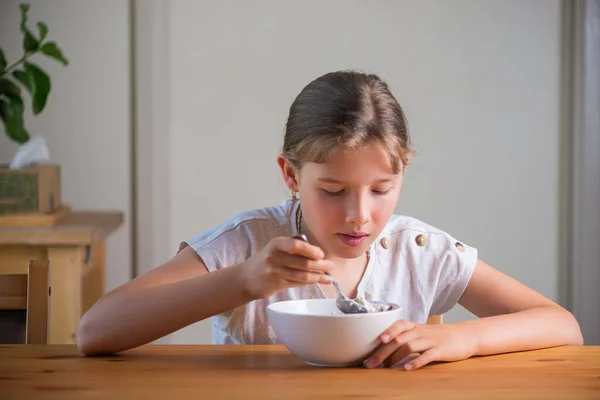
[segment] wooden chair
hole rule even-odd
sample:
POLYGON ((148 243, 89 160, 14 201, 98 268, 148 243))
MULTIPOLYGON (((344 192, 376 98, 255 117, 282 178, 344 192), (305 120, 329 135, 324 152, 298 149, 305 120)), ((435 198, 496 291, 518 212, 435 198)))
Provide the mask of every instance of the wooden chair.
POLYGON ((443 324, 443 315, 434 315, 427 320, 427 324, 443 324))
MULTIPOLYGON (((48 343, 50 297, 51 293, 49 260, 30 260, 27 274, 0 274, 0 343, 6 343, 7 339, 10 343, 14 343, 15 327, 22 325, 23 310, 25 313, 24 323, 25 327, 24 344, 44 344, 48 343), (13 335, 9 333, 12 327, 13 335)), ((22 328, 17 328, 19 336, 23 336, 22 328)), ((23 343, 21 340, 15 343, 23 343)))

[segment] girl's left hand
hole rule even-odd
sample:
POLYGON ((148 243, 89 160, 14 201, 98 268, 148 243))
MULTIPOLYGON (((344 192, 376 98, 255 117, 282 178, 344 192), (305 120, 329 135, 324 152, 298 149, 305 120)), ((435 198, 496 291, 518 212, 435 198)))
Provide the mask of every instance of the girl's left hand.
POLYGON ((414 370, 434 361, 456 361, 466 359, 475 354, 476 342, 468 326, 461 324, 417 324, 404 320, 399 320, 379 336, 382 343, 377 349, 365 362, 365 367, 374 368, 383 363, 384 366, 390 367, 401 361, 408 356, 415 353, 420 353, 418 357, 405 364, 405 370, 414 370))

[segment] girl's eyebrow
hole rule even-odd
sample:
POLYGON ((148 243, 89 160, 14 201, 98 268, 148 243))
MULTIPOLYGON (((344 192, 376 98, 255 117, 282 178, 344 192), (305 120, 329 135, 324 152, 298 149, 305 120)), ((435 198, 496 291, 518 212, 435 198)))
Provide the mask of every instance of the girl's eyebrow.
MULTIPOLYGON (((346 182, 338 180, 334 178, 328 177, 321 177, 317 179, 320 182, 330 183, 337 184, 345 184, 346 182)), ((385 183, 390 182, 394 180, 394 179, 389 177, 387 178, 382 178, 375 181, 375 183, 385 183)))

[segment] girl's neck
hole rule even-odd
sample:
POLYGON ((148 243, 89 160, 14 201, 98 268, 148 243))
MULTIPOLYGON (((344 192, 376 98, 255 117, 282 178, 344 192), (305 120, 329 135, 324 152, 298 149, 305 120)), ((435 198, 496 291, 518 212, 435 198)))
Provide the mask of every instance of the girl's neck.
POLYGON ((326 254, 326 258, 332 260, 335 266, 335 269, 340 272, 344 273, 348 271, 364 270, 368 263, 368 257, 366 252, 359 257, 354 259, 346 259, 333 256, 326 254))

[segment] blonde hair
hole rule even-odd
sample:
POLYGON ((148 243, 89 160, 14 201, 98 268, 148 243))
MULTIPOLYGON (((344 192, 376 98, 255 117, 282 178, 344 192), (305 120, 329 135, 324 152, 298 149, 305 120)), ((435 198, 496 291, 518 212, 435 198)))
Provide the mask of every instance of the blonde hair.
POLYGON ((300 169, 307 162, 325 163, 333 153, 342 149, 353 149, 373 141, 379 142, 388 152, 394 173, 400 172, 402 165, 407 164, 414 151, 411 145, 404 113, 400 105, 391 92, 387 84, 376 75, 350 71, 338 71, 326 74, 310 82, 300 93, 291 105, 286 125, 282 154, 286 156, 295 168, 300 169))

